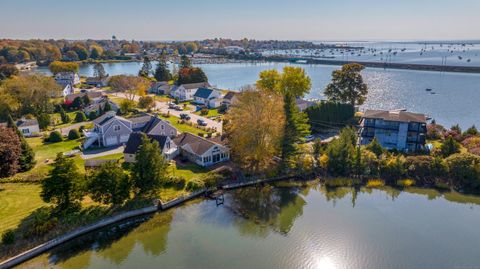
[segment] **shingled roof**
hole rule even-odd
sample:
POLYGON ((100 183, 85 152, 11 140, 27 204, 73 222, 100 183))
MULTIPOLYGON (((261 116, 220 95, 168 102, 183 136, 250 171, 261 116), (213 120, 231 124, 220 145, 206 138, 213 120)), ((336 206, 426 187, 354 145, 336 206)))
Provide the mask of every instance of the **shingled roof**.
MULTIPOLYGON (((143 133, 139 132, 133 132, 135 133, 131 133, 124 150, 124 153, 131 154, 136 154, 137 151, 142 142, 142 139, 143 133)), ((152 141, 156 141, 158 142, 161 149, 163 150, 164 147, 168 138, 167 136, 157 135, 147 135, 148 138, 152 141)))
POLYGON ((365 118, 382 119, 386 121, 414 122, 425 123, 426 123, 426 117, 424 114, 414 113, 403 111, 396 111, 374 110, 368 110, 364 113, 363 118, 365 118))
POLYGON ((213 89, 205 88, 201 87, 203 88, 198 88, 194 95, 194 97, 207 99, 212 93, 213 91, 213 89))
POLYGON ((213 142, 195 135, 185 132, 173 139, 173 140, 176 145, 180 147, 182 147, 186 145, 188 145, 196 155, 202 155, 209 149, 213 146, 217 145, 218 146, 223 146, 221 145, 213 142))

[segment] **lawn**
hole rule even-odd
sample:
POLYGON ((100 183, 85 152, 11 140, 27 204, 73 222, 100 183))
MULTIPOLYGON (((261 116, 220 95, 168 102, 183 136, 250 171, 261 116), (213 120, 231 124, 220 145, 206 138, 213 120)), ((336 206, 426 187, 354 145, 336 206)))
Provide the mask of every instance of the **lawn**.
POLYGON ((200 133, 203 134, 207 133, 206 132, 200 129, 193 126, 187 125, 188 124, 183 124, 179 122, 179 118, 171 115, 169 117, 165 117, 161 115, 157 115, 161 118, 170 122, 172 126, 176 128, 178 131, 183 132, 188 132, 197 135, 200 133))
POLYGON ((198 165, 189 163, 184 165, 178 165, 175 163, 171 163, 167 169, 167 171, 170 175, 180 177, 184 177, 187 181, 187 182, 193 178, 197 178, 209 172, 207 169, 199 166, 198 165))
POLYGON ((0 184, 0 234, 9 229, 16 228, 19 223, 36 209, 47 204, 40 199, 40 193, 41 187, 37 184, 6 183, 8 184, 0 184))
MULTIPOLYGON (((26 138, 27 141, 32 148, 35 153, 35 159, 37 162, 35 166, 32 170, 23 173, 19 173, 14 176, 16 178, 36 180, 44 178, 49 171, 51 167, 50 165, 56 157, 57 153, 70 151, 77 148, 80 144, 80 140, 66 140, 61 142, 55 143, 48 143, 44 144, 41 137, 36 137, 32 138, 26 138)), ((77 165, 81 165, 81 169, 83 169, 82 159, 78 156, 75 157, 75 162, 77 165)))
POLYGON ((124 157, 124 154, 122 153, 116 153, 108 155, 92 158, 95 160, 118 160, 124 157))
POLYGON ((213 117, 217 117, 222 115, 224 114, 219 113, 218 108, 216 109, 210 109, 209 108, 208 113, 207 115, 203 115, 201 114, 201 110, 196 112, 195 113, 195 114, 203 116, 208 118, 213 117))

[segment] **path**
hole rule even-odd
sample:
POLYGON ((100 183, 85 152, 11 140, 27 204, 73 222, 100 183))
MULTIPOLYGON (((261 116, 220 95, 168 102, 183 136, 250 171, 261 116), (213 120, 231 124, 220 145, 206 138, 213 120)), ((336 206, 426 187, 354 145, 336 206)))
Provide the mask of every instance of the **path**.
POLYGON ((120 146, 116 147, 104 148, 99 149, 89 150, 85 152, 82 152, 81 157, 83 159, 91 159, 103 156, 120 153, 123 153, 124 149, 124 146, 120 146))

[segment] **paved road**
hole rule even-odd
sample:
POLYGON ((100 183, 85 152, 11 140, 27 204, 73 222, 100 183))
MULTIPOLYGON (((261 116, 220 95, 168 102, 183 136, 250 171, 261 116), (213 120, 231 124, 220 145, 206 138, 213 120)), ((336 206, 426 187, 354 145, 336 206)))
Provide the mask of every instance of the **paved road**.
MULTIPOLYGON (((213 128, 214 129, 218 131, 216 132, 222 133, 223 131, 223 123, 222 121, 218 122, 219 121, 209 119, 205 117, 195 114, 190 111, 179 111, 171 109, 168 108, 168 103, 166 102, 156 101, 156 107, 161 113, 165 113, 169 112, 172 116, 180 117, 180 114, 183 113, 187 114, 191 117, 191 121, 195 123, 196 123, 198 119, 202 119, 203 120, 207 123, 207 127, 213 128)), ((115 93, 115 95, 119 97, 126 98, 126 96, 122 93, 115 93)), ((139 97, 140 96, 135 96, 133 100, 138 101, 139 97)))

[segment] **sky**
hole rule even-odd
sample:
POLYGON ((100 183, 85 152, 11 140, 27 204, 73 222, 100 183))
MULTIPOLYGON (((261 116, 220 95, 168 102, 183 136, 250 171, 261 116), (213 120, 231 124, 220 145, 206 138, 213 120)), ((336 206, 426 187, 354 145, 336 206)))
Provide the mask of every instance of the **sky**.
POLYGON ((217 37, 238 39, 245 38, 264 40, 274 39, 283 40, 451 40, 480 40, 480 0, 234 0, 76 0, 0 0, 0 38, 28 39, 32 38, 77 39, 108 39, 113 35, 120 39, 151 40, 197 40, 217 37))

